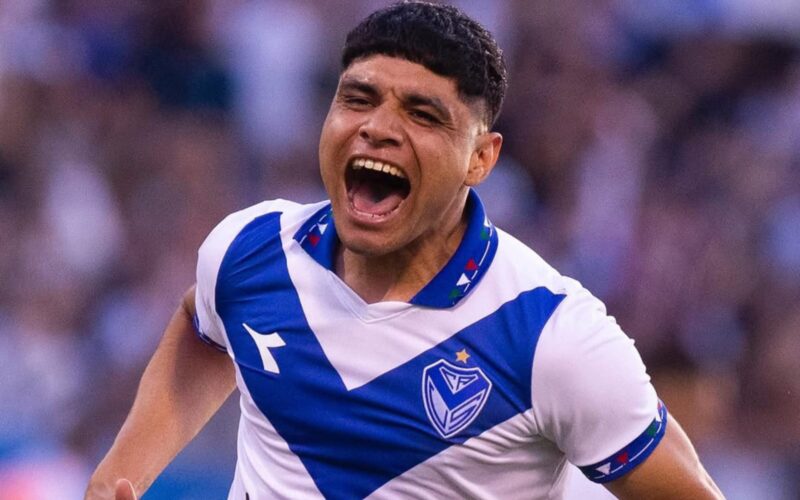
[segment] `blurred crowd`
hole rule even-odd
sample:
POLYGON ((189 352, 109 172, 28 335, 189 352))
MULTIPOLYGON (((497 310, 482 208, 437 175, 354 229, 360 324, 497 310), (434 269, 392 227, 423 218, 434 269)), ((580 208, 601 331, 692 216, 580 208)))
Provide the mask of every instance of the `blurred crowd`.
MULTIPOLYGON (((642 353, 660 395, 696 443, 703 460, 730 499, 800 499, 800 105, 800 2, 757 0, 464 0, 455 2, 497 34, 510 68, 510 89, 497 128, 505 137, 501 163, 480 191, 493 221, 530 245, 563 272, 578 279, 603 300, 642 353)), ((339 52, 347 29, 385 0, 1 0, 0 13, 0 499, 78 498, 91 470, 110 445, 132 401, 138 379, 182 293, 192 284, 197 248, 211 228, 228 213, 267 198, 282 197, 304 202, 324 199, 316 158, 319 130, 337 81, 339 52)), ((235 454, 236 403, 232 401, 156 484, 150 498, 224 497, 235 454)))

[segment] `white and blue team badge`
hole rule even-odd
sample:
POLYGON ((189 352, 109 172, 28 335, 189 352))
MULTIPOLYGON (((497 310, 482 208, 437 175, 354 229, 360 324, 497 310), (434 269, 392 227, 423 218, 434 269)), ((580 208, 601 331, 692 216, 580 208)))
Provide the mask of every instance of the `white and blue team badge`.
MULTIPOLYGON (((428 418, 438 433, 445 439, 450 438, 467 427, 479 414, 487 401, 493 385, 481 369, 477 367, 470 368, 453 365, 444 359, 440 360, 425 367, 422 377, 422 388, 423 402, 428 418)), ((457 360, 465 363, 469 355, 463 350, 457 353, 457 360)))

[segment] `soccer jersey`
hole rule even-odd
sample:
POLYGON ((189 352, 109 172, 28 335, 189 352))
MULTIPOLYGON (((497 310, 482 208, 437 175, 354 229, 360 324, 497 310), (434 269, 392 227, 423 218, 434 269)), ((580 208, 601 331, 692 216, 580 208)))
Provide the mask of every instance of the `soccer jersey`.
POLYGON ((601 303, 574 280, 560 275, 532 250, 491 224, 474 190, 467 202, 468 225, 460 246, 442 270, 410 301, 367 304, 333 272, 338 239, 330 203, 303 205, 281 200, 264 202, 227 217, 211 233, 200 249, 197 276, 197 328, 202 339, 227 352, 235 364, 241 409, 236 470, 229 499, 308 498, 560 498, 569 460, 593 481, 602 482, 620 477, 645 459, 657 445, 666 427, 666 411, 658 400, 637 351, 601 303))

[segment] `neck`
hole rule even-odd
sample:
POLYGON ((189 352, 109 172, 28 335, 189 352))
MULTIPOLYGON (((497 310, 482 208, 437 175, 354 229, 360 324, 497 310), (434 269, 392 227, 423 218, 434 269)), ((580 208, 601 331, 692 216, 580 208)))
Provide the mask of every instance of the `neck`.
POLYGON ((467 226, 466 211, 462 210, 458 217, 449 224, 444 224, 445 230, 440 229, 431 234, 423 234, 410 244, 390 254, 375 256, 358 254, 342 246, 337 252, 336 273, 346 284, 368 303, 374 303, 384 301, 397 301, 408 302, 445 266, 457 249, 463 238, 467 226))

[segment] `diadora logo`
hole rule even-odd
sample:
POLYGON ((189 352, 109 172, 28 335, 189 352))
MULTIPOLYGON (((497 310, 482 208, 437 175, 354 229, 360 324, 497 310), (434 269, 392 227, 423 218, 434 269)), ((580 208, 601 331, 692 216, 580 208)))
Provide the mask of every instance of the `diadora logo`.
POLYGON ((272 348, 277 348, 285 346, 285 343, 277 332, 266 334, 258 332, 245 323, 243 323, 243 327, 255 342, 262 362, 263 370, 278 374, 280 371, 278 365, 270 350, 272 348))
MULTIPOLYGON (((422 389, 423 401, 427 415, 437 432, 444 438, 449 438, 461 431, 474 421, 483 408, 491 391, 492 384, 481 369, 477 367, 468 368, 456 366, 442 359, 424 368, 422 379, 422 389)), ((458 360, 466 363, 466 351, 460 351, 458 360)))

